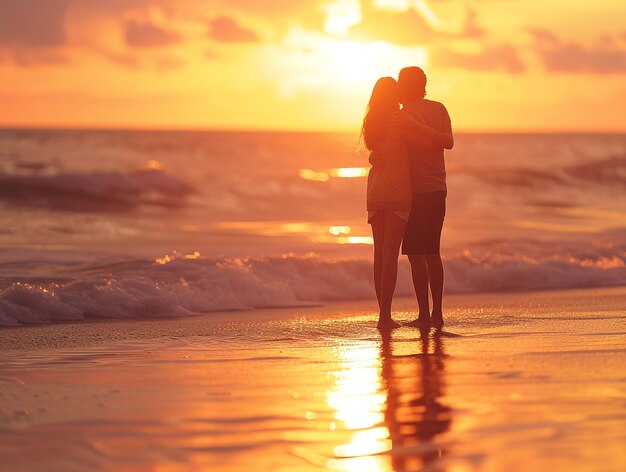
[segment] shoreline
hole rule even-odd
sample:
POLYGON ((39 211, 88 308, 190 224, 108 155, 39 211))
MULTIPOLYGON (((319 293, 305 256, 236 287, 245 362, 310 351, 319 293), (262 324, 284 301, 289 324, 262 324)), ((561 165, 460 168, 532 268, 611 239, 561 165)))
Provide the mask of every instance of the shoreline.
MULTIPOLYGON (((375 325, 377 314, 376 299, 345 300, 301 306, 218 311, 186 316, 131 318, 89 318, 79 321, 67 321, 44 324, 36 324, 0 327, 0 351, 58 348, 68 348, 101 344, 114 340, 119 341, 135 339, 154 339, 155 335, 167 336, 166 330, 175 325, 179 335, 193 335, 195 329, 206 330, 218 327, 230 322, 261 322, 270 320, 306 317, 312 320, 342 318, 345 310, 358 313, 352 316, 368 317, 367 323, 375 325), (137 333, 110 331, 119 326, 127 327, 134 325, 141 328, 137 333), (46 343, 45 335, 48 330, 58 333, 62 337, 56 339, 56 344, 46 343), (107 327, 111 329, 102 332, 101 327, 107 327), (70 339, 69 334, 79 337, 70 339), (19 338, 20 333, 25 335, 19 338)), ((465 293, 450 294, 444 297, 444 312, 453 314, 461 308, 470 305, 477 309, 495 309, 498 304, 512 298, 525 302, 532 306, 535 299, 558 297, 567 298, 568 294, 576 295, 580 298, 592 300, 598 295, 609 293, 624 298, 626 308, 626 286, 615 286, 536 290, 528 291, 465 293), (484 300, 486 306, 480 307, 479 300, 484 300)), ((413 296, 395 297, 393 306, 394 318, 402 322, 411 321, 416 316, 417 304, 413 296)), ((446 329, 451 320, 446 314, 446 329)))
MULTIPOLYGON (((621 472, 626 464, 625 442, 626 362, 626 287, 514 294, 447 296, 447 322, 442 334, 404 327, 382 336, 375 327, 374 301, 340 302, 318 307, 213 313, 193 318, 139 321, 120 320, 0 329, 0 462, 10 471, 101 471, 192 470, 311 472, 322 470, 387 472, 419 470, 458 470, 474 472, 549 470, 621 472)), ((396 299, 397 319, 408 321, 415 314, 413 298, 396 299)))

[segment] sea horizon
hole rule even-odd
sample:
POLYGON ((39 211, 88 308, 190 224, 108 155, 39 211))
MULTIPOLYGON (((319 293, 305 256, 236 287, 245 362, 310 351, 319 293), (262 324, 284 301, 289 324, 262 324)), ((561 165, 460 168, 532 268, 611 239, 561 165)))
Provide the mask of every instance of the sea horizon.
MULTIPOLYGON (((164 132, 233 133, 304 134, 343 134, 360 133, 360 123, 353 127, 337 128, 304 128, 300 129, 278 128, 258 128, 248 127, 238 128, 234 127, 192 126, 177 126, 159 125, 155 126, 143 125, 39 125, 35 124, 21 125, 8 124, 4 125, 0 124, 0 131, 18 131, 22 130, 39 131, 101 131, 106 132, 125 131, 148 132, 164 132)), ((455 129, 453 133, 461 135, 599 135, 617 135, 626 134, 626 129, 578 129, 574 128, 534 129, 455 129)))

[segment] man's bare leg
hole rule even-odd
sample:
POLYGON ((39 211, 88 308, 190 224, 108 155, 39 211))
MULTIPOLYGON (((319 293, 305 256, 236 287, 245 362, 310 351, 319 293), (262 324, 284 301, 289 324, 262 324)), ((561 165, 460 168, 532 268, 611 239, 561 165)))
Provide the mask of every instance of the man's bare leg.
POLYGON ((417 319, 408 324, 410 326, 425 327, 429 327, 431 323, 430 316, 428 287, 429 283, 429 274, 426 256, 418 255, 408 255, 411 267, 411 271, 413 283, 419 309, 419 314, 417 319))
POLYGON ((426 257, 428 269, 428 275, 433 302, 433 308, 431 317, 433 326, 437 329, 441 329, 443 325, 442 302, 444 278, 444 271, 442 261, 440 255, 430 255, 426 257))

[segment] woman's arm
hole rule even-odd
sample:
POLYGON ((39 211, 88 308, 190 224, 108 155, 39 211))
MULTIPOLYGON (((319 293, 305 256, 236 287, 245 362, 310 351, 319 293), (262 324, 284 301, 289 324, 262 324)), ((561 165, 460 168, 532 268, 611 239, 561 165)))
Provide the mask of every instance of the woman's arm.
POLYGON ((420 136, 427 139, 430 142, 434 142, 436 131, 435 129, 422 123, 416 119, 406 111, 399 111, 392 114, 390 118, 390 125, 410 130, 412 133, 416 133, 420 136))
POLYGON ((452 149, 454 142, 452 132, 450 127, 444 131, 439 131, 431 127, 420 122, 407 112, 401 111, 392 115, 390 119, 391 124, 410 131, 412 133, 418 135, 421 144, 448 149, 452 149))

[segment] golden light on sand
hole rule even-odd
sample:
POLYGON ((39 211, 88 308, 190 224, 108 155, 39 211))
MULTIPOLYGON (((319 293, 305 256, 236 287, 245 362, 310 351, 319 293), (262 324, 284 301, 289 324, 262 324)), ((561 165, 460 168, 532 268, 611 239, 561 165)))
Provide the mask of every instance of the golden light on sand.
POLYGON ((389 439, 389 431, 387 427, 378 427, 355 432, 351 444, 341 445, 334 448, 334 452, 337 456, 344 457, 350 457, 374 454, 385 452, 391 448, 391 442, 389 439))
POLYGON ((328 469, 350 472, 359 472, 363 471, 374 472, 381 472, 389 470, 387 466, 383 462, 382 458, 379 456, 368 456, 366 457, 357 457, 346 459, 332 459, 328 460, 326 465, 328 469))
POLYGON ((334 374, 335 380, 332 390, 327 392, 326 400, 329 406, 334 412, 334 416, 341 426, 349 430, 355 430, 348 443, 337 445, 333 450, 338 458, 328 460, 327 467, 336 470, 354 471, 365 470, 386 470, 380 458, 370 456, 387 451, 391 448, 388 428, 379 425, 383 422, 386 397, 382 390, 378 344, 370 341, 354 346, 343 346, 338 348, 338 359, 343 362, 334 374))
POLYGON ((379 373, 378 345, 373 342, 365 342, 361 345, 340 347, 338 355, 340 361, 344 362, 340 369, 333 374, 336 378, 335 388, 327 393, 327 403, 335 412, 334 417, 343 423, 347 429, 360 429, 372 427, 384 420, 382 412, 386 396, 380 392, 381 384, 379 373))

